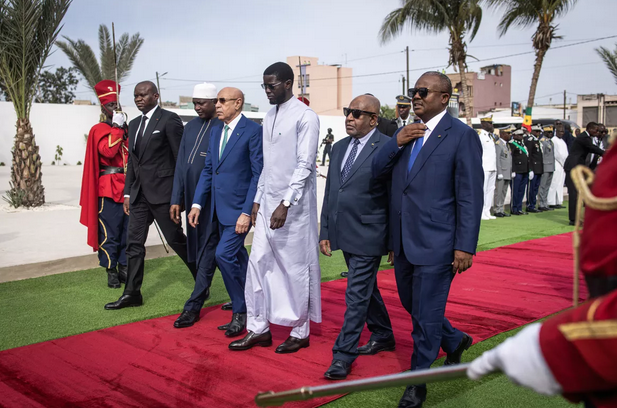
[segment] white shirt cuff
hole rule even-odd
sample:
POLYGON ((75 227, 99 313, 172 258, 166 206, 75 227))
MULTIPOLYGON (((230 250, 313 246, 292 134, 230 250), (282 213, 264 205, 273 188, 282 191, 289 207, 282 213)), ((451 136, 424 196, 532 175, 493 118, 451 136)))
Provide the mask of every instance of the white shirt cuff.
POLYGON ((201 205, 194 203, 191 208, 196 208, 200 210, 201 212, 202 207, 201 205))
POLYGON ((130 195, 124 195, 124 198, 130 198, 130 195))

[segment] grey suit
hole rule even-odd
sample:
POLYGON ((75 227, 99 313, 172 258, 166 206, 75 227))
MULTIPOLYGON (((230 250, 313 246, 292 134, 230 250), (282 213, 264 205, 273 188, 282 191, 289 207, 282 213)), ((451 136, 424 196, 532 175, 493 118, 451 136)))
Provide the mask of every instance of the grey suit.
POLYGON ((555 169, 555 155, 553 142, 549 137, 544 136, 539 139, 542 148, 543 166, 543 172, 537 198, 539 208, 548 208, 548 195, 553 176, 555 169))
POLYGON ((496 186, 494 196, 494 205, 493 210, 495 214, 501 213, 505 213, 504 206, 506 195, 511 182, 512 164, 512 156, 508 144, 502 139, 497 140, 495 143, 496 147, 497 167, 497 175, 496 186))
POLYGON ((383 147, 390 138, 375 130, 358 153, 345 181, 341 181, 341 170, 344 166, 343 160, 347 151, 354 139, 348 137, 338 142, 333 146, 331 164, 328 171, 321 218, 320 240, 329 240, 332 251, 342 249, 349 270, 346 294, 347 309, 345 313, 343 326, 333 348, 334 359, 342 360, 351 364, 358 355, 357 348, 365 322, 372 334, 371 339, 380 342, 393 339, 391 324, 386 308, 377 285, 377 273, 382 256, 388 252, 389 231, 388 224, 389 182, 372 179, 372 158, 377 150, 383 147))

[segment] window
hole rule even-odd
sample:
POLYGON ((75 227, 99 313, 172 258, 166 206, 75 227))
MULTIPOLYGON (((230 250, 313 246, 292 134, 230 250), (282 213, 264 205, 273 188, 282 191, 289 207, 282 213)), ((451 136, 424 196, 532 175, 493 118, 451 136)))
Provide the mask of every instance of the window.
POLYGON ((606 117, 605 120, 605 125, 609 127, 612 127, 617 126, 617 106, 607 106, 605 112, 606 117))
POLYGON ((597 122, 598 120, 598 107, 583 107, 583 126, 586 126, 587 123, 592 122, 597 122))
POLYGON ((302 89, 302 85, 303 83, 305 88, 306 88, 310 86, 310 74, 305 74, 307 75, 300 75, 298 78, 298 88, 302 89))

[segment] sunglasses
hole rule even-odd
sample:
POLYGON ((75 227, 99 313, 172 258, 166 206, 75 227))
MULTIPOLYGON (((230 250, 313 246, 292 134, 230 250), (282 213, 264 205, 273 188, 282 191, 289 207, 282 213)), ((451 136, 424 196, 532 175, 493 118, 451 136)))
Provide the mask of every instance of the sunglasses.
POLYGON ((262 89, 268 89, 272 91, 277 86, 281 84, 282 84, 282 82, 278 82, 278 83, 271 84, 267 84, 263 83, 261 85, 262 89))
POLYGON ((418 88, 410 88, 408 91, 408 96, 412 98, 416 95, 416 93, 423 99, 427 97, 429 93, 429 92, 442 93, 448 93, 443 91, 433 90, 425 87, 422 87, 418 88))
POLYGON ((371 115, 377 115, 377 113, 355 109, 343 108, 343 110, 345 117, 349 116, 349 114, 352 114, 353 118, 358 119, 359 119, 362 114, 371 115))
POLYGON ((217 99, 219 103, 224 104, 227 102, 231 101, 235 101, 241 98, 217 98, 216 101, 217 99))

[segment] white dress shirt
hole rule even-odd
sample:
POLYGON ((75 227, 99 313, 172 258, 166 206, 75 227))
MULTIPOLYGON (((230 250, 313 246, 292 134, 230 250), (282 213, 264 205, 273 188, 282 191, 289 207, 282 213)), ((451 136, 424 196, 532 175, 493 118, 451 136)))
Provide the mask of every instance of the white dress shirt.
MULTIPOLYGON (((424 123, 427 128, 425 131, 424 137, 422 143, 425 144, 428 138, 447 112, 446 108, 444 110, 435 116, 426 123, 425 123, 421 120, 420 119, 420 123, 424 123)), ((413 145, 417 139, 415 139, 410 143, 413 145)), ((399 149, 402 149, 405 145, 399 147, 399 149)))
POLYGON ((358 139, 352 137, 348 146, 345 154, 341 163, 341 171, 342 171, 349 156, 354 144, 354 141, 357 140, 359 141, 359 145, 357 146, 357 150, 356 155, 354 159, 354 163, 360 154, 360 153, 370 138, 375 132, 375 127, 366 135, 358 139))
POLYGON ((225 126, 229 127, 228 132, 228 134, 227 145, 232 138, 233 132, 239 121, 243 115, 241 114, 240 114, 235 118, 228 124, 223 124, 219 145, 219 157, 222 156, 221 148, 222 148, 224 138, 225 130, 225 126))
MULTIPOLYGON (((140 129, 141 129, 141 124, 142 116, 146 115, 146 119, 144 123, 144 133, 148 125, 150 120, 158 107, 159 107, 157 104, 156 106, 146 113, 139 117, 140 122, 139 126, 135 135, 135 139, 133 144, 133 152, 134 150, 137 139, 136 141, 137 136, 138 137, 140 129)), ((125 198, 129 198, 131 196, 129 195, 124 195, 125 198)))

